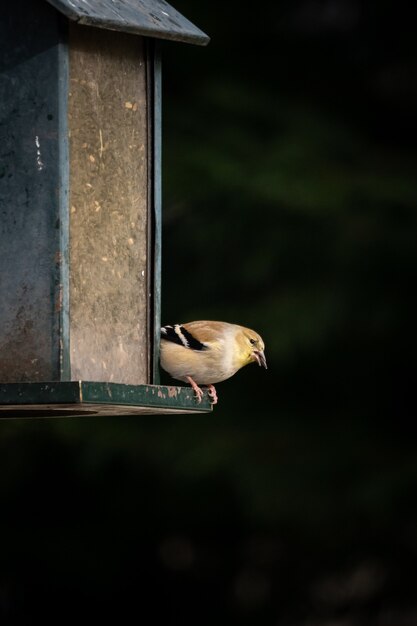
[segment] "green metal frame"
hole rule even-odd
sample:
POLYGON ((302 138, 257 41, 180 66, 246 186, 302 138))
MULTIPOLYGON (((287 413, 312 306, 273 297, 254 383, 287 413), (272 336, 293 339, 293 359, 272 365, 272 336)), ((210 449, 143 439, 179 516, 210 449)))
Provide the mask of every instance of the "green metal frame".
POLYGON ((114 0, 91 0, 87 2, 83 0, 46 0, 54 7, 70 19, 84 25, 131 33, 154 38, 158 38, 200 45, 208 45, 209 37, 164 0, 142 0, 138 2, 114 0))
POLYGON ((58 197, 59 205, 59 231, 60 247, 59 274, 58 278, 61 292, 61 304, 59 316, 60 353, 59 358, 60 380, 65 381, 70 380, 71 376, 70 362, 69 299, 69 221, 69 160, 68 113, 69 69, 68 44, 68 25, 63 18, 59 15, 60 33, 60 40, 58 44, 59 81, 58 90, 58 134, 59 168, 60 172, 58 197))
POLYGON ((69 381, 67 382, 33 383, 16 383, 0 384, 0 418, 29 417, 43 417, 83 415, 113 415, 157 413, 184 413, 207 412, 213 410, 207 392, 199 404, 191 388, 172 386, 146 385, 130 385, 82 381, 69 381))
POLYGON ((161 74, 161 63, 160 48, 156 41, 152 42, 153 70, 151 99, 153 119, 150 124, 152 131, 152 148, 153 180, 150 186, 153 196, 151 205, 153 210, 153 236, 151 240, 153 244, 153 330, 153 363, 152 382, 158 385, 160 380, 159 369, 160 336, 161 318, 161 256, 162 234, 162 203, 161 180, 162 145, 161 129, 162 125, 162 97, 161 74))

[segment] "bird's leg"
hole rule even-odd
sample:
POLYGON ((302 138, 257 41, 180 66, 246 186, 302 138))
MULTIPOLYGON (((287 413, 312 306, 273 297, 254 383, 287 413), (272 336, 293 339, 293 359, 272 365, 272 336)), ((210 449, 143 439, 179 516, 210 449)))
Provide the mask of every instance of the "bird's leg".
POLYGON ((218 400, 217 393, 215 388, 214 385, 211 384, 207 386, 208 390, 208 395, 210 399, 211 404, 217 404, 218 400))
POLYGON ((197 403, 201 403, 204 393, 203 391, 195 382, 190 376, 187 376, 186 378, 193 389, 196 395, 197 403))

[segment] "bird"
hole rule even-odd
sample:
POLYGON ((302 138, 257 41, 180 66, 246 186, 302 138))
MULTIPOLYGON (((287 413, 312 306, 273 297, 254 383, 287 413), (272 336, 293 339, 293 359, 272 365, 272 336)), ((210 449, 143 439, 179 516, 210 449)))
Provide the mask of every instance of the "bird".
POLYGON ((193 321, 187 323, 163 326, 161 329, 160 360, 161 367, 173 378, 180 381, 189 383, 194 391, 197 402, 201 403, 204 393, 200 385, 207 387, 211 404, 217 404, 218 398, 214 384, 224 381, 234 375, 238 370, 247 365, 254 362, 267 369, 264 343, 260 335, 251 329, 236 324, 220 321, 193 321))

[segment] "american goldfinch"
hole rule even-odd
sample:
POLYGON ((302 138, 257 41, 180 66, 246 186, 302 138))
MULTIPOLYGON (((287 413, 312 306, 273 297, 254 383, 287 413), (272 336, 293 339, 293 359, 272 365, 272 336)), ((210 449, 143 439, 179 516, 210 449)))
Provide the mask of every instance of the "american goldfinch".
POLYGON ((204 393, 198 385, 206 385, 211 403, 216 404, 218 400, 214 384, 226 380, 247 364, 257 362, 259 366, 267 367, 264 351, 264 343, 261 337, 253 330, 234 324, 217 321, 195 321, 189 323, 172 325, 168 325, 161 328, 161 340, 160 359, 161 367, 170 374, 173 378, 190 384, 195 392, 197 401, 200 403, 204 393))

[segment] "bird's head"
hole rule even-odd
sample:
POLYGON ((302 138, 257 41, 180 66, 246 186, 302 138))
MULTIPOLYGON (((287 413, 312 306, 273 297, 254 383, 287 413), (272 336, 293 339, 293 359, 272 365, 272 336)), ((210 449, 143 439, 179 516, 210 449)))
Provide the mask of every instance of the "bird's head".
POLYGON ((264 342, 258 333, 250 329, 242 328, 237 339, 238 342, 239 356, 241 363, 241 367, 253 362, 257 362, 259 366, 263 366, 267 370, 267 365, 264 352, 265 348, 264 342))

